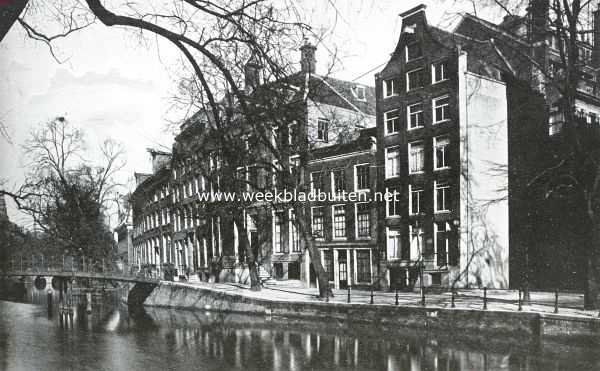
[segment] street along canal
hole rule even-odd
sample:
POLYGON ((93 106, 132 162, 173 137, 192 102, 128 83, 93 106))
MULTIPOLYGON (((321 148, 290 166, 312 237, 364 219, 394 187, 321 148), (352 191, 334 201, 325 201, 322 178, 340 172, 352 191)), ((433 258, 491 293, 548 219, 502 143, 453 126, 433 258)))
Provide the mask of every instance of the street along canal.
POLYGON ((12 295, 12 301, 0 300, 0 370, 176 370, 180 369, 219 370, 237 369, 252 370, 349 369, 362 370, 532 370, 600 370, 600 357, 595 344, 553 343, 504 338, 435 333, 403 328, 382 330, 365 325, 355 326, 335 321, 323 322, 208 312, 198 312, 151 308, 130 310, 119 301, 122 293, 111 288, 94 295, 91 314, 86 313, 85 300, 74 300, 73 313, 62 313, 55 298, 51 312, 47 307, 47 292, 25 284, 23 295, 12 295))

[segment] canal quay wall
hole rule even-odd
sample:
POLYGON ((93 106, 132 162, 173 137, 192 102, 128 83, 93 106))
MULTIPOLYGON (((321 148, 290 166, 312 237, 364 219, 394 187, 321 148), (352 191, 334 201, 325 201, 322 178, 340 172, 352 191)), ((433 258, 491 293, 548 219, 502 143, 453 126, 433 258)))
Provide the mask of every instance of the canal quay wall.
POLYGON ((357 324, 369 324, 378 328, 390 328, 398 327, 426 329, 439 331, 501 335, 521 337, 594 341, 600 342, 600 319, 545 313, 455 308, 441 308, 379 304, 347 303, 339 303, 303 300, 279 300, 275 298, 259 298, 241 294, 235 291, 170 282, 161 282, 148 296, 144 302, 144 306, 206 311, 229 312, 292 318, 299 318, 357 324))

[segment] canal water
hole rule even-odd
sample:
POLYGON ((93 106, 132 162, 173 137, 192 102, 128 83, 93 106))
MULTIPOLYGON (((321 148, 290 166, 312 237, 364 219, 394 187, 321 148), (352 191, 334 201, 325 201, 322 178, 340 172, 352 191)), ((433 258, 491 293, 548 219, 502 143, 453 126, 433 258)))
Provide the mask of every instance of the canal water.
POLYGON ((256 317, 237 314, 207 313, 148 308, 131 312, 119 300, 121 292, 110 289, 93 297, 92 314, 87 314, 84 300, 75 301, 72 315, 62 314, 54 295, 52 311, 47 310, 47 293, 25 285, 26 293, 20 297, 0 301, 0 370, 282 370, 405 370, 409 371, 508 370, 544 371, 549 370, 600 370, 600 352, 591 344, 542 343, 527 340, 452 334, 437 334, 405 329, 379 329, 366 326, 351 326, 333 321, 322 322, 298 321, 281 318, 256 317))

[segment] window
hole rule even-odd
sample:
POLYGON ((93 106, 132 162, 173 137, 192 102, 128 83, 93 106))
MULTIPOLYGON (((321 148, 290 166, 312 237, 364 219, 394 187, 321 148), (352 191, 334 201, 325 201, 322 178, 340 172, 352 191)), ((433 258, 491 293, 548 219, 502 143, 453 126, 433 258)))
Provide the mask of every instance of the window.
POLYGON ((422 56, 422 51, 420 43, 413 43, 406 46, 406 60, 409 61, 418 58, 422 56))
POLYGON ((423 171, 424 167, 424 146, 422 142, 414 142, 409 144, 409 173, 418 173, 423 171))
POLYGON ((329 250, 325 250, 327 251, 322 251, 323 261, 323 267, 327 275, 329 281, 333 281, 334 279, 334 266, 333 255, 333 251, 329 250))
POLYGON ((298 139, 297 140, 298 129, 298 125, 295 123, 290 123, 292 124, 288 124, 288 143, 289 145, 293 145, 297 143, 298 139))
POLYGON ((370 186, 370 180, 369 167, 368 163, 363 165, 355 165, 355 191, 364 190, 369 190, 370 186))
POLYGON ((400 214, 400 192, 398 188, 391 188, 386 190, 389 194, 387 198, 386 197, 387 205, 387 215, 390 216, 399 216, 400 214))
POLYGON ((449 110, 449 97, 447 96, 437 98, 433 99, 433 103, 434 123, 445 121, 450 119, 449 110))
POLYGON ((345 190, 345 173, 344 169, 337 169, 332 171, 332 191, 335 193, 343 193, 341 192, 345 190))
POLYGON ((289 170, 293 180, 297 181, 299 177, 299 170, 300 160, 299 155, 294 155, 296 156, 290 156, 288 160, 289 164, 289 170))
POLYGON ((424 122, 423 113, 423 103, 418 103, 408 106, 407 112, 408 118, 408 130, 422 127, 424 122))
POLYGON ((423 240, 424 233, 423 232, 423 228, 419 226, 411 225, 410 228, 410 259, 415 260, 420 257, 424 247, 423 240))
POLYGON ((314 238, 324 238, 324 207, 312 207, 312 231, 314 238))
POLYGON ((297 223, 294 210, 290 209, 289 212, 289 230, 291 251, 294 252, 300 252, 300 242, 297 223))
POLYGON ((435 190, 434 194, 435 200, 436 212, 443 212, 450 211, 451 200, 450 187, 447 183, 439 183, 435 182, 435 190))
POLYGON ((399 94, 400 82, 399 78, 391 78, 393 79, 388 79, 383 81, 383 94, 384 98, 390 97, 391 96, 395 96, 399 94))
POLYGON ((370 254, 370 250, 356 250, 357 272, 357 282, 371 282, 371 271, 370 254))
POLYGON ((335 205, 332 207, 333 213, 333 238, 342 238, 346 237, 346 226, 345 209, 345 205, 335 205))
POLYGON ((311 190, 316 193, 321 192, 324 190, 324 180, 323 173, 321 172, 311 172, 311 190))
POLYGON ((400 153, 398 147, 394 147, 392 148, 386 148, 386 167, 385 172, 386 178, 396 177, 400 175, 400 153))
POLYGON ((321 118, 319 118, 317 122, 317 140, 323 141, 324 142, 328 142, 328 138, 329 120, 321 118))
POLYGON ((435 222, 436 233, 436 237, 435 242, 437 262, 437 266, 441 267, 446 266, 448 261, 447 256, 449 249, 449 242, 450 228, 447 222, 435 222))
POLYGON ((448 69, 447 61, 441 61, 443 62, 434 63, 432 66, 432 73, 433 81, 431 82, 435 83, 443 81, 448 79, 448 74, 447 67, 448 69))
POLYGON ((361 101, 365 101, 366 99, 365 87, 364 86, 356 85, 352 88, 352 92, 355 98, 361 101))
POLYGON ((409 213, 412 215, 420 214, 422 211, 422 201, 423 193, 424 193, 423 189, 415 187, 411 185, 410 187, 409 198, 410 198, 409 203, 409 213))
POLYGON ((402 255, 401 235, 399 230, 388 229, 387 234, 387 254, 388 260, 399 259, 405 258, 402 255))
POLYGON ((249 189, 259 189, 258 178, 259 180, 259 168, 255 165, 251 165, 253 166, 248 167, 248 185, 249 189))
POLYGON ((274 215, 274 235, 273 240, 275 253, 283 253, 284 246, 283 239, 283 233, 282 229, 283 223, 283 212, 276 212, 274 215))
POLYGON ((356 205, 357 237, 362 238, 366 238, 370 237, 370 210, 369 203, 357 203, 356 205))
POLYGON ((399 110, 394 110, 386 112, 385 111, 384 118, 386 131, 386 135, 397 133, 401 130, 400 129, 399 110))
POLYGON ((424 83, 423 73, 423 69, 420 69, 408 72, 407 73, 407 91, 408 91, 423 87, 424 83))
POLYGON ((445 135, 441 137, 435 137, 433 142, 434 150, 434 169, 443 169, 449 167, 448 154, 450 141, 445 135))

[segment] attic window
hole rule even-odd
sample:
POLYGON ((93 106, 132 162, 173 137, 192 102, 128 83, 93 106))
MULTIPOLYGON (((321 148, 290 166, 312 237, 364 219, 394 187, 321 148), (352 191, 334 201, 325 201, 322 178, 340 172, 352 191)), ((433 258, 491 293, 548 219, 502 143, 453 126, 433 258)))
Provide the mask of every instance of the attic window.
POLYGON ((366 99, 365 87, 364 86, 356 85, 352 88, 352 92, 356 99, 363 101, 367 100, 366 99))
POLYGON ((422 51, 420 43, 416 42, 406 46, 406 60, 408 61, 416 59, 422 57, 422 51))

